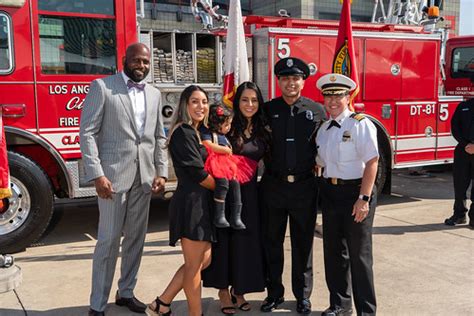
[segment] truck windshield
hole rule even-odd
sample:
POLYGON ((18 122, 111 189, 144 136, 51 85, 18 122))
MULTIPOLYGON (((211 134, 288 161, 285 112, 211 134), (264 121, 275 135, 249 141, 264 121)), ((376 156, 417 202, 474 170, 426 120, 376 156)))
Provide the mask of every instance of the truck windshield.
POLYGON ((10 18, 5 14, 0 12, 0 74, 6 74, 10 73, 13 69, 12 47, 12 36, 10 18))
POLYGON ((61 17, 40 15, 39 22, 41 72, 47 74, 112 74, 116 72, 116 45, 115 22, 113 19, 102 19, 71 17, 61 17))
POLYGON ((453 50, 452 61, 452 74, 451 74, 453 78, 468 78, 474 76, 474 47, 460 47, 453 50))

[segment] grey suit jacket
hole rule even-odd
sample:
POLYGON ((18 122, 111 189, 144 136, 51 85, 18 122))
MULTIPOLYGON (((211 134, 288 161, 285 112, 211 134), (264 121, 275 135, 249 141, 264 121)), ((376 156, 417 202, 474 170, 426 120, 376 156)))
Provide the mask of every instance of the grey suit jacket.
POLYGON ((168 177, 168 158, 165 146, 166 140, 161 112, 161 99, 160 92, 155 88, 147 84, 145 89, 146 116, 143 136, 139 137, 134 117, 132 102, 128 94, 128 90, 121 73, 101 79, 97 79, 92 82, 82 110, 80 124, 80 145, 87 182, 104 175, 112 182, 113 188, 116 192, 126 192, 131 188, 136 172, 138 163, 142 184, 145 191, 150 191, 154 176, 168 177))

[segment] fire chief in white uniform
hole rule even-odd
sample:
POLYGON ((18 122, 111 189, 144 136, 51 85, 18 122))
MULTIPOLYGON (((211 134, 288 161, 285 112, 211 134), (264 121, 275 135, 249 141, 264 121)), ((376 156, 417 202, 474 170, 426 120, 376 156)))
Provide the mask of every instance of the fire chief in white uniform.
POLYGON ((331 118, 321 126, 317 134, 316 141, 318 151, 317 164, 324 168, 320 194, 323 214, 323 238, 326 282, 330 293, 330 307, 321 315, 351 315, 351 296, 353 292, 357 315, 376 315, 376 303, 372 265, 372 228, 376 201, 373 194, 378 162, 377 132, 375 126, 368 118, 349 110, 349 94, 356 86, 353 80, 339 74, 328 74, 318 79, 317 86, 324 96, 324 105, 331 118))
POLYGON ((115 304, 128 307, 131 311, 144 313, 146 306, 135 298, 133 292, 142 254, 147 226, 151 192, 158 192, 163 189, 168 172, 166 142, 161 114, 161 100, 159 90, 143 82, 149 71, 150 63, 150 51, 144 44, 136 43, 128 47, 123 61, 124 71, 115 75, 93 81, 82 110, 80 128, 81 150, 85 169, 86 179, 94 182, 97 193, 100 216, 99 220, 98 237, 93 259, 92 286, 89 315, 103 315, 109 295, 120 245, 120 239, 123 233, 121 271, 115 304))

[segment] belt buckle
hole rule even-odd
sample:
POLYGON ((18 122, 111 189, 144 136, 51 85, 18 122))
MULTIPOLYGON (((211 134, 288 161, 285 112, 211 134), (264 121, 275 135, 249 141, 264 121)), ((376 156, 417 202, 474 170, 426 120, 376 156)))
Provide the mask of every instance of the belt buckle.
POLYGON ((288 175, 287 178, 287 182, 292 183, 296 182, 295 181, 295 176, 293 175, 288 175))
POLYGON ((337 179, 338 180, 337 178, 331 178, 331 184, 333 185, 337 185, 338 183, 337 179))

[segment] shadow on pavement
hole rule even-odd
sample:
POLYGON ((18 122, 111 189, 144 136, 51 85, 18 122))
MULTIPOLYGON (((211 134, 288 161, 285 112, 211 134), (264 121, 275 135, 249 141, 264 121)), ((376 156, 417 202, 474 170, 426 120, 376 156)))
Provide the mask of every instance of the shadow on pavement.
MULTIPOLYGON (((75 260, 92 260, 93 256, 93 253, 88 253, 86 254, 60 255, 46 256, 33 256, 29 257, 27 256, 15 259, 15 261, 20 263, 23 262, 51 262, 58 261, 56 262, 75 260)), ((175 255, 183 253, 182 252, 179 247, 179 250, 161 251, 162 250, 150 251, 144 251, 142 257, 152 256, 175 255)), ((93 252, 94 247, 89 247, 92 249, 89 251, 93 252)), ((149 244, 145 243, 145 248, 149 244)), ((119 254, 119 258, 121 258, 121 254, 119 254)))
MULTIPOLYGON (((454 191, 452 183, 452 171, 445 171, 427 172, 426 174, 416 175, 418 173, 414 173, 407 170, 395 171, 392 181, 392 193, 398 196, 415 200, 426 199, 454 199, 454 191)), ((402 199, 396 202, 404 202, 402 199)))
MULTIPOLYGON (((438 231, 443 231, 447 233, 452 233, 458 235, 456 231, 460 230, 472 229, 467 225, 447 226, 442 223, 428 224, 414 224, 414 223, 410 226, 391 226, 373 227, 373 234, 379 234, 402 235, 408 233, 420 233, 438 231)), ((468 238, 470 237, 463 236, 462 237, 468 238)))
MULTIPOLYGON (((97 227, 99 215, 96 198, 91 198, 82 200, 62 200, 55 203, 55 213, 59 214, 52 218, 57 218, 52 221, 45 234, 42 238, 30 247, 54 245, 64 244, 92 240, 90 238, 97 239, 97 227)), ((157 232, 168 231, 168 201, 164 201, 159 199, 153 199, 150 208, 150 215, 148 229, 148 233, 157 232)))
MULTIPOLYGON (((89 306, 74 306, 72 307, 60 308, 43 311, 27 310, 28 316, 81 316, 86 315, 89 308, 89 306)), ((203 298, 202 301, 203 310, 205 315, 221 315, 220 306, 219 301, 212 298, 203 298)), ((296 301, 292 300, 283 302, 275 312, 279 315, 299 315, 296 311, 296 301)), ((107 315, 121 316, 130 315, 144 315, 131 312, 125 308, 116 306, 114 303, 109 303, 105 311, 107 315)), ((172 304, 173 315, 187 315, 187 304, 185 300, 175 300, 172 304)), ((24 310, 14 309, 0 309, 0 316, 24 316, 25 314, 24 310)), ((262 314, 259 309, 262 301, 250 300, 248 302, 251 304, 252 310, 244 313, 246 315, 260 315, 262 314)), ((319 314, 322 312, 313 310, 313 314, 319 314)), ((236 314, 243 314, 238 309, 236 314)))

